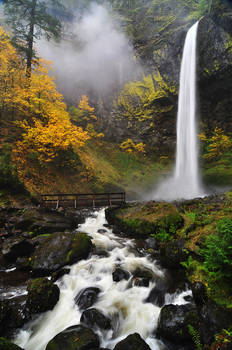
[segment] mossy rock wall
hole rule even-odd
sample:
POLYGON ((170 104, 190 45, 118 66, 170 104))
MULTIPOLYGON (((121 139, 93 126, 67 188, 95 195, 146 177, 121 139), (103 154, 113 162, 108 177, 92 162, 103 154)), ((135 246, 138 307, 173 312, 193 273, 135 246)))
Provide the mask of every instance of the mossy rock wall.
POLYGON ((174 234, 177 229, 181 227, 183 223, 183 219, 174 205, 169 203, 159 202, 154 202, 152 201, 147 203, 138 203, 129 205, 123 208, 110 208, 106 209, 106 218, 109 223, 115 225, 119 229, 125 234, 130 236, 139 237, 146 237, 152 234, 158 233, 162 230, 164 230, 168 233, 172 233, 174 234))

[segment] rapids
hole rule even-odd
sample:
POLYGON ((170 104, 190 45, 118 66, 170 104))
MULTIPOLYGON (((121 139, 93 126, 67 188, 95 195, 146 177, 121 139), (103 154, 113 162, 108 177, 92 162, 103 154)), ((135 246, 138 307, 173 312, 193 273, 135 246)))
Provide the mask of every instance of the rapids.
MULTIPOLYGON (((87 218, 85 223, 78 228, 78 231, 85 232, 92 237, 92 240, 97 249, 102 252, 102 255, 92 255, 89 259, 81 261, 71 266, 71 271, 57 282, 61 292, 59 301, 53 310, 40 315, 36 320, 26 325, 19 333, 14 342, 26 350, 45 350, 47 343, 57 334, 70 326, 76 325, 80 323, 81 312, 75 304, 74 299, 81 290, 88 287, 97 287, 101 289, 98 300, 93 307, 95 307, 111 319, 113 326, 113 331, 97 331, 101 341, 101 346, 112 349, 117 343, 128 335, 133 333, 138 332, 144 340, 148 343, 152 350, 164 349, 162 342, 155 338, 154 332, 157 326, 158 319, 161 308, 150 303, 144 302, 150 291, 156 284, 156 280, 165 278, 165 271, 160 269, 158 265, 147 256, 142 256, 136 251, 135 242, 131 239, 119 237, 112 233, 112 230, 106 225, 105 210, 101 209, 100 211, 94 212, 92 216, 87 218), (143 287, 134 285, 131 274, 129 281, 123 280, 119 282, 114 282, 112 278, 112 272, 118 266, 130 272, 134 271, 137 267, 152 271, 154 278, 148 287, 143 287)), ((182 304, 187 302, 183 299, 187 295, 191 295, 190 290, 185 292, 165 295, 165 303, 182 304)))

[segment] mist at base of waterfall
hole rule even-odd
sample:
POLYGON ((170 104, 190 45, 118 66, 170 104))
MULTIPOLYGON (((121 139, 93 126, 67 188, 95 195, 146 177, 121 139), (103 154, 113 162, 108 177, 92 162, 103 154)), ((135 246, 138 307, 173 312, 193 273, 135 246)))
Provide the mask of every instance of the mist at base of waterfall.
MULTIPOLYGON (((203 187, 199 186, 195 186, 191 183, 191 179, 189 179, 189 181, 180 177, 176 179, 174 176, 167 179, 158 185, 152 196, 153 201, 154 200, 174 201, 175 200, 186 200, 205 197, 207 195, 206 191, 203 190, 203 187)), ((151 196, 147 196, 146 200, 151 198, 151 196)))

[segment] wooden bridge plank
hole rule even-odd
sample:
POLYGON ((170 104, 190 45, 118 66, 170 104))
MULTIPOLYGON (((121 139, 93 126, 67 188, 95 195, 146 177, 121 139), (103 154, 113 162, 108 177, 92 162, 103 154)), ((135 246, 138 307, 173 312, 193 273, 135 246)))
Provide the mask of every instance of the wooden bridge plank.
POLYGON ((44 206, 49 206, 53 205, 55 208, 62 207, 86 208, 91 207, 96 208, 94 207, 111 206, 115 205, 117 206, 121 205, 126 202, 126 196, 125 192, 120 192, 116 193, 114 192, 112 193, 100 193, 92 194, 94 193, 74 194, 65 194, 61 193, 57 194, 45 194, 41 195, 41 204, 44 206))

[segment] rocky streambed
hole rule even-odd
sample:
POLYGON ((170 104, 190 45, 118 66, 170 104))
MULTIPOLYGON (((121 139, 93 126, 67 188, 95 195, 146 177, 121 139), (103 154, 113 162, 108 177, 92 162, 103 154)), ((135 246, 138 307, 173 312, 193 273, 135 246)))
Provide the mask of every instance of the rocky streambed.
POLYGON ((107 209, 105 219, 105 209, 93 212, 87 210, 79 211, 56 211, 41 209, 3 209, 0 214, 2 227, 1 238, 0 305, 1 309, 0 322, 0 349, 55 350, 132 349, 190 349, 195 349, 197 340, 202 346, 213 343, 215 333, 231 324, 231 313, 208 298, 204 285, 198 282, 190 284, 180 263, 186 259, 185 241, 179 239, 168 241, 164 244, 149 234, 162 232, 163 227, 167 233, 182 227, 184 219, 178 207, 171 204, 152 203, 130 205, 123 209, 107 209), (152 212, 153 219, 147 219, 152 212), (136 221, 133 212, 137 212, 136 221))

